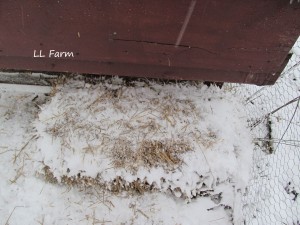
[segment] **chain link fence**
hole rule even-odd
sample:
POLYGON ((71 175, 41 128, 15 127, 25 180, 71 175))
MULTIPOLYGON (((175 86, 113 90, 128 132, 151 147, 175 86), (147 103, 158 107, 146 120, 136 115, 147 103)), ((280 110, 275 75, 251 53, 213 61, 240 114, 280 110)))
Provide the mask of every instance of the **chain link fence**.
POLYGON ((300 225, 300 118, 300 37, 292 49, 293 54, 287 66, 276 84, 272 86, 259 87, 250 85, 243 85, 235 87, 238 94, 243 94, 245 98, 245 108, 247 112, 249 125, 253 131, 255 143, 255 150, 254 148, 252 179, 243 200, 244 204, 243 210, 244 216, 244 225, 300 225))

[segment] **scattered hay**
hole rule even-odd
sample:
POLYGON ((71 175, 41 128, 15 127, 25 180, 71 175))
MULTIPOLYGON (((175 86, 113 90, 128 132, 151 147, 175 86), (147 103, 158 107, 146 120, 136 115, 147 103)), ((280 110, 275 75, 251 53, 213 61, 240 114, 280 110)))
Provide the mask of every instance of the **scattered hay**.
POLYGON ((58 182, 57 178, 54 175, 51 170, 49 166, 45 165, 43 168, 44 175, 44 179, 48 182, 53 184, 57 184, 58 182))
MULTIPOLYGON (((106 182, 102 180, 100 174, 95 178, 88 176, 84 176, 79 173, 75 176, 70 176, 64 175, 60 177, 60 181, 55 177, 49 166, 45 165, 43 168, 44 173, 40 175, 48 182, 54 184, 62 184, 67 186, 70 188, 74 187, 86 189, 91 187, 95 190, 100 189, 110 191, 111 193, 118 194, 124 192, 124 191, 130 194, 142 194, 146 193, 160 192, 161 190, 155 182, 149 183, 146 179, 142 180, 138 178, 132 182, 128 182, 120 176, 116 176, 116 178, 110 182, 106 182)), ((207 188, 203 182, 202 187, 195 190, 193 190, 193 195, 192 199, 200 197, 209 197, 214 201, 218 200, 219 202, 222 198, 222 193, 217 193, 212 189, 207 188)), ((188 199, 187 195, 183 191, 179 186, 173 189, 169 187, 164 191, 169 193, 178 198, 188 199)), ((166 181, 163 178, 160 179, 164 182, 166 181)))
POLYGON ((19 153, 15 153, 13 161, 13 163, 17 163, 16 162, 19 158, 21 154, 22 152, 23 154, 24 149, 26 149, 29 144, 30 144, 32 140, 35 140, 39 137, 37 135, 33 135, 23 146, 18 152, 19 153))
POLYGON ((135 169, 135 164, 134 164, 136 160, 136 156, 134 152, 131 147, 131 143, 128 141, 121 139, 117 141, 116 142, 112 150, 110 151, 109 156, 111 157, 113 166, 116 168, 122 168, 135 169))
POLYGON ((145 167, 155 167, 162 166, 167 169, 168 168, 173 168, 181 165, 183 161, 180 157, 180 155, 186 152, 192 150, 189 144, 182 141, 167 140, 157 141, 152 141, 148 140, 142 142, 137 152, 137 159, 142 162, 145 167))
MULTIPOLYGON (((114 193, 125 191, 141 194, 145 192, 157 191, 170 193, 178 197, 186 197, 190 199, 194 197, 206 197, 218 194, 212 191, 218 174, 213 173, 218 167, 212 167, 209 161, 214 152, 209 150, 216 149, 222 153, 226 151, 218 148, 220 142, 230 143, 232 139, 223 141, 218 129, 222 130, 221 126, 212 129, 209 123, 213 118, 205 122, 206 116, 211 115, 213 105, 203 104, 206 100, 201 95, 202 91, 197 87, 177 87, 169 85, 163 86, 152 83, 137 83, 128 85, 119 79, 102 80, 96 85, 84 84, 75 80, 65 84, 64 88, 58 86, 57 91, 50 104, 46 105, 39 117, 40 122, 39 131, 44 139, 39 142, 40 152, 35 161, 45 161, 44 176, 48 182, 64 184, 68 187, 76 186, 80 187, 103 188, 114 193), (55 143, 53 149, 58 157, 53 154, 49 156, 45 150, 49 148, 51 142, 55 143)), ((227 168, 224 162, 223 168, 227 168)), ((221 115, 216 114, 215 118, 221 115)), ((232 168, 228 165, 228 170, 232 168)))
POLYGON ((152 192, 158 190, 155 184, 149 184, 146 180, 142 181, 139 179, 135 180, 132 182, 128 182, 118 175, 114 180, 110 182, 106 182, 102 181, 100 175, 95 178, 88 176, 84 176, 79 173, 75 176, 70 176, 64 175, 60 177, 60 181, 55 177, 49 166, 45 165, 43 168, 43 174, 38 174, 41 176, 48 182, 54 184, 58 184, 60 183, 70 187, 86 188, 90 187, 103 189, 111 191, 113 193, 120 193, 124 191, 141 194, 145 192, 152 192))
POLYGON ((148 140, 142 141, 136 151, 133 150, 131 142, 121 139, 116 142, 114 148, 110 151, 110 156, 112 160, 112 163, 115 168, 125 168, 130 170, 136 172, 139 167, 144 167, 150 169, 154 167, 162 166, 166 170, 174 169, 180 166, 183 162, 180 156, 186 152, 191 151, 191 148, 189 144, 183 141, 165 140, 148 140))
MULTIPOLYGON (((161 167, 167 174, 181 167, 183 163, 183 154, 192 150, 189 138, 182 137, 180 133, 185 131, 192 125, 184 118, 199 117, 199 112, 194 102, 186 96, 179 98, 174 96, 169 92, 148 84, 149 88, 145 89, 150 98, 144 98, 140 88, 132 88, 128 86, 116 85, 105 82, 99 87, 90 86, 84 91, 88 94, 99 90, 90 98, 76 99, 72 92, 65 93, 54 84, 54 92, 58 101, 57 106, 51 117, 47 116, 43 121, 46 125, 44 130, 54 138, 60 140, 62 154, 70 152, 81 155, 83 161, 91 155, 96 159, 99 155, 110 158, 110 166, 115 169, 124 169, 135 176, 141 167, 149 171, 153 168, 161 167), (71 142, 76 139, 86 143, 86 147, 78 147, 71 142), (172 130, 181 131, 170 135, 169 129, 170 125, 172 130), (114 118, 107 117, 108 113, 114 113, 114 118), (81 103, 78 105, 79 99, 81 103)), ((67 173, 55 178, 48 165, 44 167, 44 177, 48 182, 55 183, 59 182, 69 186, 96 186, 105 187, 113 192, 132 191, 139 193, 156 189, 154 184, 149 184, 147 180, 136 180, 129 182, 119 176, 109 183, 102 181, 101 176, 95 177, 84 176, 79 173, 75 176, 71 176, 67 173)), ((65 80, 60 80, 61 84, 65 86, 65 80)))

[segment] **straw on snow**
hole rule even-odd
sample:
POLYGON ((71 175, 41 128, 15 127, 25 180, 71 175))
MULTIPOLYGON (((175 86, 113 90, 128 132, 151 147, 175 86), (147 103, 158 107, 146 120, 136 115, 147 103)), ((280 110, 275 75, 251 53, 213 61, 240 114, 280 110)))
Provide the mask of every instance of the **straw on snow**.
MULTIPOLYGON (((237 165, 243 164, 243 160, 249 157, 249 151, 244 151, 235 138, 225 143, 225 151, 221 148, 225 139, 217 134, 223 129, 222 125, 215 127, 204 120, 212 116, 213 105, 202 105, 197 92, 201 90, 201 86, 193 85, 189 86, 163 85, 153 83, 137 82, 126 86, 121 79, 113 79, 94 85, 87 85, 80 81, 71 81, 63 87, 58 87, 50 104, 44 106, 37 124, 37 128, 41 136, 39 140, 41 151, 37 159, 44 162, 43 166, 45 177, 52 182, 59 182, 69 185, 89 186, 97 185, 116 192, 124 190, 134 190, 140 193, 153 190, 164 191, 170 191, 178 196, 214 195, 219 193, 212 190, 215 186, 232 179, 237 183, 244 179, 231 174, 237 165), (219 153, 224 163, 219 160, 222 168, 207 159, 214 156, 219 153), (231 162, 234 166, 225 164, 231 162)), ((212 88, 217 97, 218 92, 212 88)), ((245 173, 250 168, 245 167, 245 173)))

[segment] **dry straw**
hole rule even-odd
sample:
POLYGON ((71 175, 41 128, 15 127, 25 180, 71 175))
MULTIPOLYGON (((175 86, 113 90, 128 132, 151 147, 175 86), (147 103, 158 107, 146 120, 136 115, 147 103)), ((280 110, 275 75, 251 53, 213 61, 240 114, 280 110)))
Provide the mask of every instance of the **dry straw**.
MULTIPOLYGON (((187 97, 180 99, 158 88, 150 83, 144 82, 142 86, 146 90, 150 92, 149 97, 142 97, 143 93, 132 83, 124 83, 120 85, 114 85, 112 80, 103 80, 100 84, 87 86, 88 93, 98 93, 88 98, 81 100, 68 93, 63 92, 62 85, 67 85, 65 77, 53 85, 53 91, 52 96, 60 96, 58 112, 43 121, 47 125, 46 132, 55 139, 59 139, 61 144, 61 152, 70 151, 74 154, 80 154, 84 160, 87 154, 91 154, 96 159, 99 153, 107 155, 111 162, 111 168, 129 170, 134 176, 140 168, 149 169, 160 167, 167 173, 181 167, 183 163, 183 155, 193 150, 190 139, 183 135, 179 139, 168 136, 168 129, 178 129, 183 134, 190 129, 191 123, 182 118, 190 118, 198 120, 201 116, 194 102, 187 97), (122 118, 118 120, 104 120, 90 121, 86 118, 101 115, 109 108, 115 114, 122 118), (74 137, 86 143, 86 147, 78 149, 71 144, 74 137), (120 132, 118 137, 112 137, 109 131, 114 129, 120 132), (83 111, 88 115, 84 118, 80 117, 83 111), (97 143, 90 144, 97 139, 97 143)), ((82 176, 79 172, 75 177, 65 174, 60 177, 55 177, 50 166, 44 165, 44 178, 51 183, 60 183, 70 186, 89 187, 93 186, 107 189, 115 193, 122 191, 141 193, 158 189, 155 183, 151 184, 146 180, 137 179, 132 182, 128 182, 123 178, 117 175, 112 182, 103 182, 100 170, 97 177, 82 176)), ((190 137, 194 136, 197 140, 207 147, 212 145, 216 138, 212 132, 195 136, 196 132, 192 132, 190 137)))

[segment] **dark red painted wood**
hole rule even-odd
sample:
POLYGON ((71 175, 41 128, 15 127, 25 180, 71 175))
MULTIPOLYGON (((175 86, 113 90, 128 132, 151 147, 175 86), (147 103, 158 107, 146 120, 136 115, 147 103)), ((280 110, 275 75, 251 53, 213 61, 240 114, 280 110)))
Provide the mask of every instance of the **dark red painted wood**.
POLYGON ((179 46, 175 45, 184 22, 189 8, 193 0, 71 0, 48 1, 44 0, 12 0, 10 1, 0 1, 0 69, 7 69, 87 73, 147 77, 156 77, 172 79, 192 79, 225 82, 252 83, 260 85, 274 84, 285 64, 285 58, 300 33, 300 3, 289 4, 289 0, 197 0, 194 9, 179 46), (59 51, 74 52, 74 58, 34 58, 34 50, 43 52, 46 56, 51 49, 59 51))

